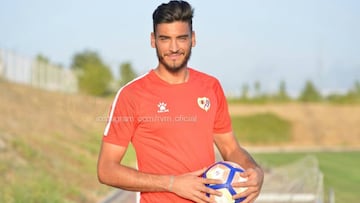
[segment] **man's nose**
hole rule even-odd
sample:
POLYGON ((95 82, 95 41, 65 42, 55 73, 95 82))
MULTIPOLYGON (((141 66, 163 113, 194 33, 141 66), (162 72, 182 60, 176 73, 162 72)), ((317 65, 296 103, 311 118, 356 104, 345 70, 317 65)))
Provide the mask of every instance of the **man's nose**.
POLYGON ((178 44, 176 40, 172 40, 170 44, 170 51, 175 52, 179 51, 178 50, 178 44))

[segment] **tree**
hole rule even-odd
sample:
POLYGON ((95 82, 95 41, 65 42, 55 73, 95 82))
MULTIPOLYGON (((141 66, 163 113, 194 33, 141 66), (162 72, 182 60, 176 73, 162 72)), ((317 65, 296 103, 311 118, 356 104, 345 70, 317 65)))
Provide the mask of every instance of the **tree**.
POLYGON ((259 81, 255 81, 254 86, 255 92, 255 96, 256 98, 260 98, 261 96, 261 85, 259 81))
POLYGON ((138 76, 132 67, 131 63, 127 62, 120 64, 120 85, 123 86, 138 76))
POLYGON ((249 86, 246 84, 245 83, 242 87, 241 98, 241 100, 246 101, 249 99, 249 86))
POLYGON ((356 103, 360 102, 360 82, 357 80, 356 80, 353 87, 351 88, 345 96, 346 100, 346 102, 355 103, 356 103))
POLYGON ((80 91, 93 95, 98 96, 103 96, 109 92, 110 85, 113 79, 113 77, 109 67, 103 63, 100 57, 96 52, 87 50, 80 53, 74 55, 71 67, 76 73, 79 83, 79 87, 80 91))
POLYGON ((360 83, 357 79, 354 84, 354 91, 357 96, 360 96, 360 83))
POLYGON ((301 93, 299 97, 299 100, 305 102, 315 102, 320 101, 322 100, 322 96, 310 80, 307 80, 304 88, 301 93))
POLYGON ((276 96, 276 99, 280 101, 288 101, 290 98, 287 93, 286 86, 286 85, 285 81, 281 81, 280 83, 278 92, 276 96))
POLYGON ((50 60, 45 56, 41 54, 38 54, 36 57, 36 61, 42 63, 46 64, 50 64, 50 60))

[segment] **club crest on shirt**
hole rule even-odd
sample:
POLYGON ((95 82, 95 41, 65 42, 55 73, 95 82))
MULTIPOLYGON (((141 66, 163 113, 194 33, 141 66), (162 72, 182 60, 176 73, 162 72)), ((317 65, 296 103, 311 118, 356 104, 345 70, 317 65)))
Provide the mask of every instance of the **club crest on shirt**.
POLYGON ((169 112, 169 109, 165 106, 167 106, 167 104, 163 102, 161 102, 157 105, 158 107, 158 111, 156 112, 160 113, 169 112))
POLYGON ((198 97, 197 102, 200 108, 206 111, 207 112, 210 108, 210 100, 206 97, 198 97))

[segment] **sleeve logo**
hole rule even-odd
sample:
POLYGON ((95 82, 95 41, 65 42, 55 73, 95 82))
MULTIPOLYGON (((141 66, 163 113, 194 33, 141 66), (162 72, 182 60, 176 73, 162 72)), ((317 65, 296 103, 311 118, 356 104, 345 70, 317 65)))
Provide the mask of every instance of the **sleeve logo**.
POLYGON ((197 102, 200 108, 206 111, 207 112, 210 108, 210 100, 206 97, 199 97, 197 100, 197 102))

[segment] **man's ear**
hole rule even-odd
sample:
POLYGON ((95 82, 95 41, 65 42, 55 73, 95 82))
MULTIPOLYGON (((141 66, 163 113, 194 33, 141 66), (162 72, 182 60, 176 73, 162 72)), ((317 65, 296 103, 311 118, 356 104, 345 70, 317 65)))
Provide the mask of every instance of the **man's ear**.
POLYGON ((155 39, 155 33, 153 32, 151 32, 150 41, 151 39, 151 47, 154 48, 156 47, 156 45, 155 42, 156 44, 155 39))
POLYGON ((192 36, 191 34, 192 40, 191 38, 192 42, 192 47, 195 47, 196 43, 196 40, 195 31, 192 31, 192 36))

